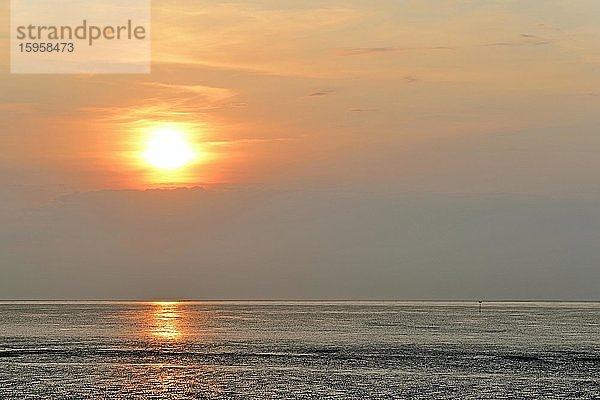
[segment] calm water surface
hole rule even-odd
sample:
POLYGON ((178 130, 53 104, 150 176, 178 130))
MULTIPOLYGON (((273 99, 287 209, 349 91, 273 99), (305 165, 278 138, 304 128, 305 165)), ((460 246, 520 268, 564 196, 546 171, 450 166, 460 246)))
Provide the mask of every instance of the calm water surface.
POLYGON ((243 302, 184 302, 154 303, 126 302, 0 303, 0 399, 403 399, 438 399, 449 398, 490 399, 565 398, 600 399, 600 303, 484 303, 481 315, 475 303, 389 302, 307 302, 303 303, 243 302))

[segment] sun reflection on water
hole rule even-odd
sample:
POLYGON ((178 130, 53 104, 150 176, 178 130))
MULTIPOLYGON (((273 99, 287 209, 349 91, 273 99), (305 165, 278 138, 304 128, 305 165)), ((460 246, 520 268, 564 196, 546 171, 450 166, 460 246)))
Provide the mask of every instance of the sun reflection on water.
POLYGON ((179 303, 177 302, 155 302, 153 304, 155 308, 153 316, 155 316, 151 333, 156 337, 167 340, 175 340, 180 338, 183 334, 180 324, 181 314, 180 310, 178 309, 179 303))

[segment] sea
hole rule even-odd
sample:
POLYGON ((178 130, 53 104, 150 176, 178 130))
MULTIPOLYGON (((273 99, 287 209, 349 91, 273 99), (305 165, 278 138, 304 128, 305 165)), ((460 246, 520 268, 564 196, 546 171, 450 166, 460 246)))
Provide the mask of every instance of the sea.
POLYGON ((0 302, 0 399, 262 399, 600 399, 600 303, 550 302, 385 302, 253 302, 228 301, 182 302, 0 302))

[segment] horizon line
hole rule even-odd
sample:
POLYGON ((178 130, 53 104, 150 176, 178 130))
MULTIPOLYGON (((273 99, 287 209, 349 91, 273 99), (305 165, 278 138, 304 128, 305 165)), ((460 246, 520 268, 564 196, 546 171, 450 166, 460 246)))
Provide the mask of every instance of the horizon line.
POLYGON ((480 303, 529 303, 542 302, 557 303, 561 302, 566 303, 600 303, 600 299, 569 299, 547 298, 515 299, 506 298, 488 299, 481 298, 463 299, 358 299, 299 299, 289 298, 254 299, 242 298, 238 299, 232 298, 227 299, 223 298, 199 299, 184 298, 178 299, 159 298, 155 299, 105 299, 64 298, 60 299, 0 299, 0 302, 58 302, 114 302, 144 303, 175 302, 186 303, 203 302, 269 302, 273 303, 282 302, 304 302, 308 303, 329 302, 336 302, 340 303, 347 302, 433 302, 444 303, 480 303))

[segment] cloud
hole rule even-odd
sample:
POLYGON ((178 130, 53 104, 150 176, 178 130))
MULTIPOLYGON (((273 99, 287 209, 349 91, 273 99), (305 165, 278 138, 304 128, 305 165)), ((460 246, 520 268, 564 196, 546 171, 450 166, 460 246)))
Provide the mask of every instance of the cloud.
POLYGON ((482 46, 492 47, 495 46, 532 46, 547 45, 552 43, 552 41, 548 39, 538 36, 531 34, 521 33, 518 39, 514 40, 506 41, 500 41, 483 44, 482 46))
POLYGON ((377 109, 360 108, 354 108, 349 110, 352 112, 365 112, 376 111, 377 109))
POLYGON ((158 120, 162 119, 167 120, 179 120, 189 118, 197 118, 199 113, 206 112, 216 108, 210 105, 193 104, 188 101, 174 98, 170 99, 149 98, 135 104, 126 104, 118 106, 104 107, 89 107, 81 108, 80 111, 91 114, 97 115, 99 120, 107 122, 125 123, 145 121, 146 120, 158 120))
POLYGON ((158 82, 144 82, 143 85, 155 88, 187 95, 197 96, 201 96, 209 100, 217 102, 226 100, 236 96, 238 93, 230 89, 215 87, 200 85, 167 84, 158 82))
MULTIPOLYGON (((159 82, 140 82, 141 86, 150 89, 144 98, 144 91, 140 91, 140 99, 133 103, 128 103, 115 106, 101 107, 81 107, 80 111, 98 115, 101 120, 124 123, 161 118, 183 120, 195 120, 201 114, 228 106, 227 102, 237 96, 238 92, 230 89, 200 85, 170 84, 159 82)), ((239 107, 238 101, 231 106, 239 107)))
POLYGON ((350 56, 370 54, 376 54, 402 51, 404 49, 397 47, 369 47, 367 48, 356 48, 344 49, 340 51, 340 55, 350 56))
POLYGON ((175 7, 163 7, 156 10, 158 22, 153 25, 153 31, 157 39, 153 44, 153 59, 155 64, 201 65, 217 70, 232 70, 264 75, 314 77, 334 74, 322 67, 324 62, 306 63, 306 58, 315 56, 313 45, 315 38, 321 42, 333 32, 346 26, 362 17, 361 10, 345 7, 338 8, 330 6, 312 8, 311 6, 293 7, 284 7, 261 4, 229 3, 205 5, 199 10, 196 1, 183 0, 175 7), (272 41, 275 36, 278 40, 272 41))
POLYGON ((431 46, 427 47, 362 47, 342 49, 338 51, 338 55, 345 56, 349 56, 372 55, 390 53, 406 52, 419 51, 442 50, 455 50, 455 47, 447 46, 431 46))
POLYGON ((324 96, 335 93, 335 90, 331 89, 324 89, 316 91, 310 93, 305 96, 307 97, 317 97, 324 96))
POLYGON ((547 45, 551 43, 550 41, 540 41, 532 43, 512 42, 495 42, 483 44, 482 46, 490 47, 501 46, 530 46, 547 45))

